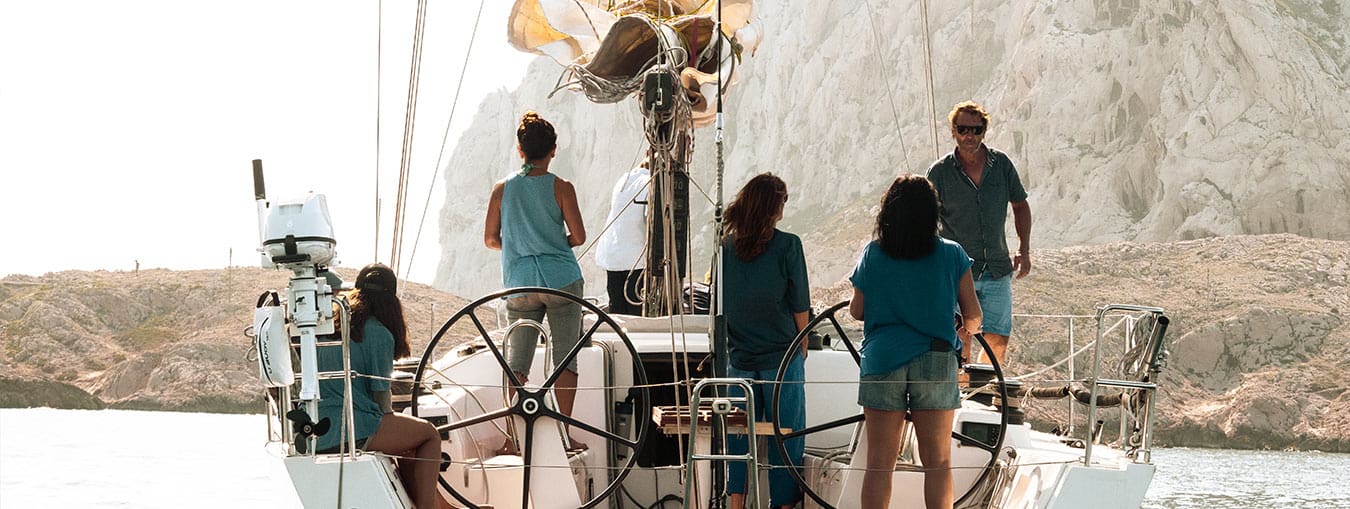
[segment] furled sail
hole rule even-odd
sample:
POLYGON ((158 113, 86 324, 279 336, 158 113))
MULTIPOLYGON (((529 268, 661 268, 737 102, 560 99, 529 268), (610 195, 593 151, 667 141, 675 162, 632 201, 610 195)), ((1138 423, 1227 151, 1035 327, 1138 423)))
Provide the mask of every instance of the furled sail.
POLYGON ((694 126, 711 124, 715 113, 706 98, 717 92, 719 70, 728 84, 733 84, 736 65, 745 51, 753 52, 759 41, 758 29, 750 23, 752 0, 723 0, 722 5, 722 35, 726 40, 719 54, 716 35, 717 2, 710 0, 632 0, 621 2, 605 0, 517 0, 508 20, 508 39, 518 49, 548 56, 566 67, 563 86, 581 90, 592 101, 606 103, 621 101, 639 89, 644 72, 657 65, 672 66, 690 100, 694 126))

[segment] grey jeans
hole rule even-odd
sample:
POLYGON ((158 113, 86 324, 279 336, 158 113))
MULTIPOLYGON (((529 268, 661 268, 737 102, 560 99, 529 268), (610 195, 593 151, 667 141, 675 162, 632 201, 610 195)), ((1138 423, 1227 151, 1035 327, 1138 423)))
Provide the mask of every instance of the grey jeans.
MULTIPOLYGON (((553 368, 557 368, 559 363, 580 340, 582 305, 564 297, 542 294, 527 294, 506 300, 507 318, 513 324, 523 319, 542 323, 547 316, 553 368)), ((539 330, 528 326, 515 327, 506 340, 506 359, 509 367, 515 372, 528 375, 538 341, 539 330)), ((584 289, 584 279, 579 279, 559 290, 580 297, 584 289)), ((568 371, 577 372, 577 363, 574 358, 567 366, 568 371)))

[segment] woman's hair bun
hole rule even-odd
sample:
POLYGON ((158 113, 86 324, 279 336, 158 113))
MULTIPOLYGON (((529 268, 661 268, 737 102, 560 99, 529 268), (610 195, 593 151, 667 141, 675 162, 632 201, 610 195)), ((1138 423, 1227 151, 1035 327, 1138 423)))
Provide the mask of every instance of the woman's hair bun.
POLYGON ((546 156, 555 148, 557 136, 552 124, 543 118, 535 110, 528 110, 522 116, 516 134, 519 145, 527 161, 533 161, 546 156))

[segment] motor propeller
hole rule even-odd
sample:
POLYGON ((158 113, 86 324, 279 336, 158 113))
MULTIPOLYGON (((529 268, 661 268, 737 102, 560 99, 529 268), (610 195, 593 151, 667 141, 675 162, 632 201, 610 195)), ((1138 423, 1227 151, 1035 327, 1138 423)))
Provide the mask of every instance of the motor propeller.
POLYGON ((308 413, 301 409, 296 408, 286 413, 286 418, 294 423, 296 432, 302 439, 306 439, 312 436, 316 437, 322 436, 328 432, 331 426, 330 418, 325 417, 321 419, 316 423, 312 420, 308 413))

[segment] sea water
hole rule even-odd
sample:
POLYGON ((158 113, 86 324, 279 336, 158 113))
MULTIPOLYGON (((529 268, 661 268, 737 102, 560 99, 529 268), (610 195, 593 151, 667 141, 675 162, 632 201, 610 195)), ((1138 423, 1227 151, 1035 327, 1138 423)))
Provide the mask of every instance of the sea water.
POLYGON ((266 447, 266 423, 265 416, 111 410, 60 410, 42 409, 0 409, 0 509, 62 508, 301 508, 278 453, 266 447))
MULTIPOLYGON (((300 508, 277 450, 266 445, 264 416, 106 410, 0 409, 0 509, 63 507, 193 508, 300 508)), ((1155 450, 1154 461, 1159 467, 1143 508, 1350 508, 1350 491, 1340 476, 1350 471, 1350 454, 1172 448, 1155 450)))

